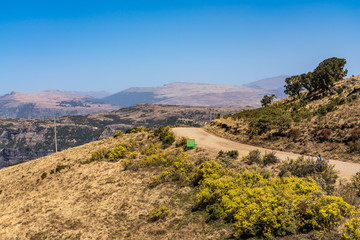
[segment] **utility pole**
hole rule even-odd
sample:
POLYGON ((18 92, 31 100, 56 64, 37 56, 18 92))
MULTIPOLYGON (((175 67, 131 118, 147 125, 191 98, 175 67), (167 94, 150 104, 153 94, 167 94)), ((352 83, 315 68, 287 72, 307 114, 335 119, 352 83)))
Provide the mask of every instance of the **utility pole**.
POLYGON ((56 119, 54 115, 54 128, 55 142, 55 151, 57 154, 57 140, 56 125, 56 119))

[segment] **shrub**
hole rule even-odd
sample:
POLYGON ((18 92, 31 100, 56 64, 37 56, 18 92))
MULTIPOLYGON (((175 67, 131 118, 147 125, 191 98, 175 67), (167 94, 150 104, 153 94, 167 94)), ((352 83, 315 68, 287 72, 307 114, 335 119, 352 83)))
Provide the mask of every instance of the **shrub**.
POLYGON ((351 152, 360 152, 360 140, 355 140, 357 141, 353 141, 349 142, 349 147, 351 152))
POLYGON ((122 131, 120 131, 116 132, 116 134, 114 136, 114 138, 121 137, 123 135, 122 131))
POLYGON ((341 88, 337 88, 336 90, 337 94, 341 94, 342 93, 344 89, 340 87, 341 88))
POLYGON ((163 147, 166 148, 172 145, 175 141, 175 139, 173 133, 170 129, 170 126, 165 126, 167 127, 161 127, 157 129, 154 131, 154 135, 159 137, 159 140, 163 143, 163 147))
POLYGON ((110 150, 106 153, 106 158, 110 159, 112 161, 117 161, 125 157, 127 152, 127 146, 124 144, 119 144, 118 146, 110 150))
POLYGON ((333 131, 330 129, 326 128, 322 130, 321 130, 319 134, 319 137, 321 141, 325 141, 328 140, 333 131))
POLYGON ((134 152, 131 152, 128 154, 128 158, 132 159, 136 159, 137 155, 138 157, 138 152, 136 151, 132 151, 134 152))
POLYGON ((354 141, 358 140, 359 138, 360 140, 360 128, 358 127, 357 127, 353 129, 351 133, 350 139, 354 141))
POLYGON ((150 222, 154 222, 160 219, 164 219, 170 214, 170 210, 166 206, 162 205, 158 207, 153 209, 149 214, 149 220, 150 222))
POLYGON ((55 169, 55 172, 59 172, 67 167, 66 165, 57 165, 55 169))
POLYGON ((156 153, 158 154, 153 154, 145 157, 141 159, 141 167, 150 167, 155 166, 168 165, 168 162, 164 157, 162 153, 156 153))
POLYGON ((245 161, 245 163, 250 164, 248 165, 253 164, 255 163, 260 165, 261 164, 262 164, 261 154, 259 150, 252 150, 254 151, 250 151, 248 155, 244 157, 243 156, 243 161, 245 161))
POLYGON ((133 163, 133 161, 129 159, 124 159, 121 163, 121 164, 124 168, 124 170, 128 170, 132 169, 133 163))
POLYGON ((293 128, 289 130, 287 134, 287 137, 293 140, 294 140, 300 137, 301 133, 300 129, 297 128, 293 128))
POLYGON ((338 226, 341 220, 345 217, 349 217, 354 211, 354 207, 346 203, 342 198, 334 196, 322 196, 317 198, 316 198, 307 206, 305 214, 303 217, 305 219, 303 225, 303 229, 313 230, 311 229, 319 230, 323 230, 332 229, 336 226, 338 226))
POLYGON ((188 138, 183 137, 177 141, 175 145, 177 147, 186 147, 187 145, 187 140, 188 138))
POLYGON ((170 135, 166 136, 162 142, 165 148, 171 146, 175 141, 175 139, 173 135, 170 135))
POLYGON ((326 191, 332 191, 337 178, 337 172, 334 168, 334 165, 329 164, 329 162, 323 159, 320 161, 314 161, 308 158, 305 159, 303 156, 295 160, 289 159, 281 163, 279 167, 280 173, 279 171, 279 176, 281 177, 286 175, 286 173, 290 173, 295 176, 300 177, 310 177, 314 178, 319 185, 326 191))
POLYGON ((279 159, 276 157, 275 152, 269 152, 271 153, 266 153, 263 157, 263 158, 262 162, 264 166, 271 165, 269 164, 274 164, 279 162, 279 159))
POLYGON ((239 154, 237 150, 233 150, 225 152, 222 150, 221 149, 218 153, 217 159, 218 158, 223 158, 228 157, 232 159, 237 159, 237 158, 239 154))
POLYGON ((153 178, 153 180, 150 184, 149 187, 154 187, 162 183, 169 182, 176 182, 183 185, 190 185, 193 181, 195 175, 193 171, 194 170, 194 166, 193 164, 186 155, 182 154, 179 154, 174 157, 174 159, 168 161, 167 164, 171 164, 171 168, 168 170, 163 172, 159 175, 153 178))
POLYGON ((45 172, 43 172, 41 176, 41 179, 45 179, 47 177, 47 173, 45 172))
POLYGON ((147 132, 151 130, 149 128, 145 128, 140 126, 141 127, 137 127, 129 129, 126 130, 125 134, 134 133, 143 132, 147 132))
POLYGON ((360 172, 358 172, 352 177, 351 182, 353 186, 357 191, 358 196, 360 197, 360 172))
POLYGON ((343 231, 343 235, 345 239, 350 240, 356 239, 360 239, 360 218, 358 217, 356 217, 351 219, 346 222, 343 231))
POLYGON ((194 209, 207 209, 209 216, 209 220, 220 218, 233 222, 235 233, 235 237, 243 239, 253 236, 262 236, 270 239, 273 235, 278 236, 282 236, 295 233, 301 230, 308 231, 315 229, 322 229, 325 227, 333 227, 337 225, 343 217, 348 216, 351 212, 353 207, 346 203, 341 198, 324 196, 319 196, 318 190, 321 188, 312 179, 304 180, 296 177, 276 178, 271 178, 265 179, 259 174, 252 171, 245 171, 236 176, 232 176, 226 173, 222 175, 214 173, 205 175, 199 186, 199 192, 196 196, 194 209))
POLYGON ((144 154, 148 156, 151 155, 156 154, 162 152, 162 151, 157 144, 155 144, 151 143, 151 144, 145 146, 142 150, 142 154, 144 154))
POLYGON ((104 148, 100 148, 100 149, 92 153, 90 158, 83 162, 84 163, 90 163, 94 161, 102 160, 105 156, 106 155, 105 150, 104 148))
POLYGON ((355 94, 351 95, 351 96, 347 98, 348 102, 351 102, 356 100, 357 98, 358 100, 358 95, 356 94, 355 94))

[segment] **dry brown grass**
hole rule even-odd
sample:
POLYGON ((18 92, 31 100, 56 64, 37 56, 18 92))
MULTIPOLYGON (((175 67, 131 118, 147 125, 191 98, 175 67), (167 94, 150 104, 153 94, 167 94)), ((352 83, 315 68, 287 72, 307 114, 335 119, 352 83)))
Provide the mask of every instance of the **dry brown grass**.
POLYGON ((2 192, 0 196, 0 239, 218 239, 229 234, 230 230, 223 226, 214 226, 205 224, 206 216, 202 213, 194 213, 190 210, 193 203, 193 190, 188 187, 181 187, 171 184, 162 184, 153 189, 148 188, 148 183, 159 172, 155 169, 144 169, 137 171, 124 171, 120 162, 98 161, 87 164, 80 163, 90 157, 91 153, 101 148, 109 149, 115 147, 121 142, 128 142, 132 139, 136 139, 140 146, 148 141, 148 133, 139 133, 134 135, 125 135, 121 138, 112 138, 91 143, 32 161, 0 170, 0 188, 2 192), (149 223, 148 218, 149 211, 160 204, 170 207, 170 216, 165 220, 149 223), (50 175, 50 170, 55 169, 57 165, 66 165, 66 168, 50 175), (42 180, 41 176, 45 171, 48 175, 42 180))

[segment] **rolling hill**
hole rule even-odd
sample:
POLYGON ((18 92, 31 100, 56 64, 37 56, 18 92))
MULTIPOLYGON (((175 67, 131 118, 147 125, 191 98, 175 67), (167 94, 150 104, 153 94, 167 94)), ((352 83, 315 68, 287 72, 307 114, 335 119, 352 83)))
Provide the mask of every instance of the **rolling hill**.
POLYGON ((109 104, 105 104, 97 99, 81 94, 72 93, 55 90, 50 90, 38 93, 28 93, 12 92, 12 93, 0 96, 0 117, 5 118, 53 118, 54 116, 75 115, 85 114, 103 111, 109 111, 116 110, 120 107, 113 106, 109 104))
POLYGON ((283 75, 281 76, 262 80, 242 86, 220 85, 197 83, 178 82, 167 84, 161 87, 134 88, 130 88, 110 96, 103 98, 102 100, 107 103, 120 106, 125 107, 141 103, 148 103, 195 106, 229 107, 236 108, 243 108, 260 107, 260 101, 265 94, 274 94, 279 98, 284 97, 283 88, 285 77, 287 76, 283 75))
POLYGON ((211 124, 211 126, 207 126, 208 130, 220 135, 245 143, 280 150, 291 151, 302 154, 309 155, 316 155, 321 154, 326 158, 338 159, 344 161, 360 161, 360 110, 359 105, 360 81, 360 76, 355 76, 339 81, 326 96, 319 95, 311 96, 306 96, 307 92, 303 92, 301 99, 289 97, 278 101, 267 107, 243 112, 227 116, 223 118, 214 120, 211 124))
MULTIPOLYGON (((18 165, 0 169, 0 239, 21 239, 250 239, 308 240, 320 237, 324 239, 342 239, 346 232, 348 239, 355 239, 358 218, 352 214, 359 203, 358 190, 351 184, 338 186, 338 192, 327 192, 321 183, 328 174, 333 174, 331 167, 325 162, 321 166, 327 169, 325 173, 320 170, 313 172, 316 180, 307 176, 295 176, 289 173, 281 175, 277 169, 287 167, 286 163, 271 162, 264 166, 257 164, 249 165, 245 158, 240 160, 235 151, 220 152, 217 156, 201 148, 191 149, 185 148, 186 139, 178 139, 174 142, 173 134, 169 128, 161 128, 154 131, 138 130, 131 133, 90 143, 18 165)), ((301 164, 295 169, 303 169, 301 164)), ((306 165, 305 170, 312 166, 306 165)))

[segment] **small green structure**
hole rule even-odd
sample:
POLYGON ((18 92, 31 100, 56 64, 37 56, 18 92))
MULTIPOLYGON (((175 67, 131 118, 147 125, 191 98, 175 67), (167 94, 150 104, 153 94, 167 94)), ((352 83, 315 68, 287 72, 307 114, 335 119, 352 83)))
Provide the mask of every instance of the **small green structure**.
POLYGON ((195 147, 195 139, 187 139, 187 147, 195 147))

